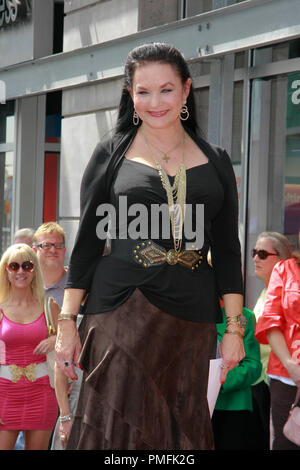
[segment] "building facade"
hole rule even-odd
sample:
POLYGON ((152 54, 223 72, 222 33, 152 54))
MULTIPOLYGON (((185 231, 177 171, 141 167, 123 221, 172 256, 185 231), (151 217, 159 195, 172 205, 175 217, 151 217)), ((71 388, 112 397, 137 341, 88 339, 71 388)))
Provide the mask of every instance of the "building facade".
POLYGON ((287 235, 296 248, 300 217, 300 24, 300 0, 64 0, 16 0, 9 2, 2 0, 0 6, 0 253, 12 242, 14 230, 24 227, 36 227, 46 220, 56 220, 66 229, 69 253, 79 224, 79 188, 83 171, 97 142, 107 136, 114 126, 122 82, 123 65, 128 52, 134 47, 145 42, 158 41, 172 43, 182 51, 190 65, 195 91, 199 124, 203 134, 209 141, 226 148, 231 157, 237 179, 240 206, 239 221, 245 279, 245 304, 252 309, 262 285, 254 276, 250 252, 259 233, 266 230, 278 231, 287 235))

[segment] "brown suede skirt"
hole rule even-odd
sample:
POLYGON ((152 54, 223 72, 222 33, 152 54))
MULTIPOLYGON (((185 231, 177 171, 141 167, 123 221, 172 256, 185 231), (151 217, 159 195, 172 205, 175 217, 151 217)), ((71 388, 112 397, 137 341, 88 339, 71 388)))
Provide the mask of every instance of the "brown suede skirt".
POLYGON ((80 361, 84 374, 75 418, 68 444, 67 449, 98 450, 212 450, 214 446, 212 429, 207 400, 207 388, 209 363, 216 339, 216 325, 211 323, 201 323, 182 320, 164 312, 151 304, 137 288, 130 298, 121 306, 110 312, 92 315, 85 315, 80 326, 80 333, 83 345, 80 361))

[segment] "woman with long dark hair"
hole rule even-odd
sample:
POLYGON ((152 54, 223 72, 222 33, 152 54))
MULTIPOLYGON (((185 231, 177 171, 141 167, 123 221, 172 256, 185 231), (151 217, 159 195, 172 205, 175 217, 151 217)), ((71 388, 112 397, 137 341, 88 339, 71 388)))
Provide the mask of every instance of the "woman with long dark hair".
POLYGON ((81 220, 69 266, 69 273, 60 320, 56 350, 58 364, 70 378, 75 378, 72 363, 79 361, 84 373, 79 402, 67 449, 213 449, 214 445, 207 399, 209 361, 216 351, 216 323, 222 319, 219 297, 223 296, 228 323, 221 347, 223 362, 221 381, 225 380, 227 371, 237 365, 244 355, 243 338, 241 258, 237 224, 238 211, 236 183, 229 157, 224 150, 212 146, 198 136, 191 79, 185 59, 177 49, 165 44, 155 43, 137 47, 128 56, 116 130, 111 138, 97 146, 84 174, 81 189, 81 220), (88 296, 78 336, 74 320, 86 292, 88 296), (104 249, 107 223, 112 241, 111 254, 101 257, 104 249), (212 254, 213 269, 206 261, 209 248, 212 254))

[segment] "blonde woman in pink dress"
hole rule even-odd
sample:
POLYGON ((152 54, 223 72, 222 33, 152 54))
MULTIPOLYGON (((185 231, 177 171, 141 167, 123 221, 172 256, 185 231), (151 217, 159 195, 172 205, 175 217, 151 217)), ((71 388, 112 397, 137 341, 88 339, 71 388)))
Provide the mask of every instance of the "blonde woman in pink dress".
MULTIPOLYGON (((53 350, 56 336, 49 336, 43 307, 44 303, 44 296, 42 276, 36 254, 32 248, 24 244, 16 244, 8 248, 2 257, 0 264, 0 432, 0 450, 13 450, 19 432, 24 430, 25 440, 25 450, 48 450, 49 442, 58 414, 58 407, 54 389, 50 384, 46 360, 46 354, 53 350)), ((57 326, 58 305, 53 301, 51 307, 54 325, 57 326)))

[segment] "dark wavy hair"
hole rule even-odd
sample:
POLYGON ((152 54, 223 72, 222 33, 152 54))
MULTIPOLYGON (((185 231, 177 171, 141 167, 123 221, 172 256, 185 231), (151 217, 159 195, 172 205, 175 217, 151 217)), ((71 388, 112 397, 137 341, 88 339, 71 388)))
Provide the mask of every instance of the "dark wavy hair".
MULTIPOLYGON (((116 131, 121 133, 126 132, 131 128, 135 127, 132 120, 134 108, 132 99, 128 90, 132 88, 133 79, 134 73, 137 67, 151 62, 158 62, 171 65, 179 75, 184 84, 187 79, 191 77, 187 63, 179 50, 172 46, 164 43, 151 43, 139 46, 133 49, 128 55, 125 66, 125 75, 123 88, 120 101, 118 117, 116 127, 116 131)), ((193 87, 191 86, 190 92, 186 102, 189 112, 189 117, 186 121, 182 121, 183 126, 196 133, 198 129, 195 107, 195 103, 193 87)))

